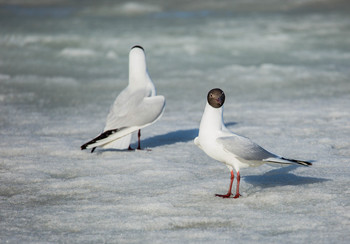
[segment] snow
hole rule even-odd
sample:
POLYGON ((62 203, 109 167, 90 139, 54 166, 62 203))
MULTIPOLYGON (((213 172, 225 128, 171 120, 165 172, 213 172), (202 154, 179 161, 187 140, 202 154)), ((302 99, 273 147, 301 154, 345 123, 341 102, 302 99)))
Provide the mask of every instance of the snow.
POLYGON ((272 0, 266 1, 266 5, 243 4, 239 1, 228 1, 214 6, 212 1, 203 1, 202 8, 186 2, 175 6, 172 2, 146 1, 141 4, 129 2, 115 4, 105 1, 80 6, 76 1, 63 1, 49 6, 39 1, 29 7, 17 0, 7 2, 1 10, 0 41, 0 240, 5 243, 220 243, 228 242, 243 243, 348 243, 350 227, 349 161, 350 157, 350 85, 349 17, 343 7, 328 9, 326 2, 313 9, 316 1, 298 1, 297 7, 290 0, 283 9, 272 0), (111 103, 127 83, 128 51, 136 43, 145 48, 149 71, 159 94, 166 96, 167 103, 163 117, 156 123, 142 130, 141 146, 149 150, 121 152, 110 150, 93 153, 79 150, 81 145, 102 131, 111 103), (230 130, 247 137, 274 153, 288 157, 315 161, 312 167, 277 167, 263 166, 241 170, 241 197, 237 199, 215 198, 215 193, 227 193, 230 174, 226 166, 209 158, 193 144, 204 108, 207 91, 218 86, 226 93, 224 118, 230 130), (124 13, 117 12, 117 6, 124 6, 124 13))

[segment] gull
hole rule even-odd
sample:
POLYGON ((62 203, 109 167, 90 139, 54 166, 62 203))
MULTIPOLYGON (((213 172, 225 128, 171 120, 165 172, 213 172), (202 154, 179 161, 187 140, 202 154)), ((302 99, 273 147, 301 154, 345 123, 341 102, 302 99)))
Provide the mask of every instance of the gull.
POLYGON ((232 186, 234 178, 233 168, 236 171, 237 177, 236 193, 233 198, 238 198, 240 195, 239 191, 240 177, 240 169, 243 168, 259 166, 266 163, 285 165, 294 164, 306 166, 312 165, 312 163, 305 161, 285 158, 272 153, 253 142, 248 138, 234 133, 226 128, 223 121, 223 106, 225 99, 225 94, 220 88, 215 88, 210 90, 207 96, 207 101, 203 115, 200 124, 198 137, 194 138, 194 143, 210 157, 225 164, 229 169, 231 174, 229 190, 227 194, 216 194, 217 197, 228 198, 232 195, 232 186))
POLYGON ((91 153, 98 147, 104 148, 123 149, 133 150, 130 146, 132 135, 132 133, 138 131, 138 145, 137 149, 141 149, 140 143, 141 129, 154 123, 160 118, 164 110, 165 104, 165 100, 164 96, 156 95, 156 90, 147 70, 145 54, 144 50, 141 46, 137 45, 132 47, 129 54, 129 84, 117 97, 111 107, 107 119, 105 127, 102 133, 93 139, 81 146, 81 150, 92 148, 91 153))

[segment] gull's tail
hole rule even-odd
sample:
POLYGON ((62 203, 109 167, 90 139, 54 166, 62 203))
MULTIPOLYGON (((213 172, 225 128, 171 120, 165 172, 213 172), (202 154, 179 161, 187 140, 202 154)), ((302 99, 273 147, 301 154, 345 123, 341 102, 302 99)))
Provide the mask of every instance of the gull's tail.
POLYGON ((107 138, 111 135, 117 132, 118 130, 119 129, 115 129, 113 130, 109 130, 104 132, 95 138, 86 143, 81 146, 81 150, 83 150, 89 148, 94 148, 95 146, 93 145, 107 138))
POLYGON ((289 161, 305 166, 310 166, 313 164, 309 161, 297 160, 293 159, 289 159, 282 157, 281 159, 289 161))
POLYGON ((310 166, 313 164, 309 161, 305 161, 301 160, 290 159, 282 157, 278 157, 280 158, 269 158, 262 160, 265 162, 270 163, 287 164, 297 164, 305 166, 310 166))

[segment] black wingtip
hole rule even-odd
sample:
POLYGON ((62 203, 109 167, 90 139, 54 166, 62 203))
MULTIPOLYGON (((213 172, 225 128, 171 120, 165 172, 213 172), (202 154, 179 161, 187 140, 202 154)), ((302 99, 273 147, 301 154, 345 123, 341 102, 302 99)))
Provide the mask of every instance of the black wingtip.
POLYGON ((304 161, 300 160, 290 159, 282 157, 282 159, 297 163, 304 166, 312 166, 312 163, 308 161, 304 161))
MULTIPOLYGON (((95 138, 90 141, 86 143, 81 146, 81 150, 87 149, 87 145, 88 146, 91 144, 93 144, 100 140, 104 139, 117 132, 125 128, 126 127, 121 127, 123 128, 114 129, 106 131, 101 134, 95 138)), ((92 152, 94 151, 96 147, 95 146, 92 150, 92 152)))
POLYGON ((144 48, 143 47, 139 45, 136 45, 134 46, 130 49, 138 48, 142 49, 144 52, 144 48))
MULTIPOLYGON (((90 143, 87 143, 81 146, 81 150, 85 150, 90 143)), ((93 147, 91 151, 92 154, 95 150, 96 148, 97 147, 93 147)))

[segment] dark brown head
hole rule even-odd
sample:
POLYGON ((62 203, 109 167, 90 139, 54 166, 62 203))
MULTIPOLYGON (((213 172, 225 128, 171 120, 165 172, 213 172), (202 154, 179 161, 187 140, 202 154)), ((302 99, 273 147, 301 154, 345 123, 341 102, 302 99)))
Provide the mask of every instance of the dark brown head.
POLYGON ((225 96, 224 92, 220 89, 219 88, 215 88, 211 90, 210 90, 207 96, 207 100, 210 105, 215 108, 219 108, 223 105, 225 100, 225 96))

